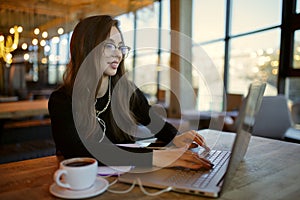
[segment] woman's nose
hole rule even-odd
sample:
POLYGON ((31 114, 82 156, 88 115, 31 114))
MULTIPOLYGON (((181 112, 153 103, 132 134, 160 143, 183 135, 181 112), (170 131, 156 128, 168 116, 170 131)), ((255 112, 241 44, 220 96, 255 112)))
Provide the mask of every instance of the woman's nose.
POLYGON ((120 50, 117 48, 116 48, 113 54, 114 57, 117 57, 122 58, 123 55, 122 54, 121 50, 120 50))

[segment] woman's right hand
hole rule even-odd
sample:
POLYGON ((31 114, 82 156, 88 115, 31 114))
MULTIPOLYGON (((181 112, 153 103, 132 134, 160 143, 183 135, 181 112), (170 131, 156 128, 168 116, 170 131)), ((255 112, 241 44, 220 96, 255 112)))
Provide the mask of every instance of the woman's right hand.
POLYGON ((183 148, 178 148, 162 150, 154 150, 153 153, 153 164, 154 166, 163 168, 166 167, 183 167, 193 169, 198 169, 202 168, 207 169, 211 169, 213 166, 209 160, 203 157, 202 157, 196 153, 191 151, 186 148, 182 147, 183 148))

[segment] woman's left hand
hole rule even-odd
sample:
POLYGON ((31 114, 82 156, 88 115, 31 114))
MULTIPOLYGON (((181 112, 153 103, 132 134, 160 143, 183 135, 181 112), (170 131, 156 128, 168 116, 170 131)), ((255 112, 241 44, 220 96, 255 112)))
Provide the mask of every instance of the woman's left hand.
POLYGON ((176 136, 173 140, 173 143, 178 147, 184 147, 188 145, 190 149, 191 148, 194 148, 198 146, 199 145, 206 149, 208 151, 210 150, 208 146, 206 144, 204 137, 199 134, 195 131, 193 130, 189 130, 191 131, 187 131, 181 134, 176 136))

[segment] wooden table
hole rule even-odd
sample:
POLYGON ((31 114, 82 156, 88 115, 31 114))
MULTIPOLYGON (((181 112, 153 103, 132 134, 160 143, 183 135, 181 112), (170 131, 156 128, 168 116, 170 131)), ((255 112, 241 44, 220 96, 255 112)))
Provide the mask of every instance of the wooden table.
MULTIPOLYGON (((252 137, 249 148, 244 160, 240 165, 235 176, 231 182, 229 187, 219 199, 227 200, 256 199, 260 199, 264 200, 269 199, 299 199, 300 195, 300 145, 298 144, 256 137, 252 137)), ((0 199, 37 199, 41 200, 46 199, 58 199, 49 193, 49 187, 53 182, 52 176, 58 165, 58 158, 54 156, 0 165, 0 199)), ((212 199, 191 195, 183 194, 172 192, 164 193, 157 196, 148 196, 141 192, 139 187, 135 187, 130 193, 122 194, 118 194, 106 192, 92 199, 102 199, 113 200, 117 199, 132 200, 142 199, 146 200, 157 199, 182 199, 187 200, 212 199)), ((124 190, 129 188, 128 184, 118 183, 112 188, 116 190, 124 190)), ((150 192, 157 192, 155 189, 145 188, 150 192)), ((110 183, 114 178, 109 178, 110 183)), ((226 138, 220 137, 222 141, 226 138)))
POLYGON ((0 103, 0 119, 11 119, 15 118, 28 117, 40 115, 47 115, 48 113, 48 99, 42 99, 40 100, 26 100, 22 101, 10 102, 0 103))

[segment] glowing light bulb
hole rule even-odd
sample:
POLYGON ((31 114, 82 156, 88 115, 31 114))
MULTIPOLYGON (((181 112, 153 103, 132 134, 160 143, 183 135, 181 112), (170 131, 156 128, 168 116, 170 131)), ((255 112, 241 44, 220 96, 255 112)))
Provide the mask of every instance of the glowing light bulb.
POLYGON ((11 33, 9 34, 14 34, 15 32, 15 30, 12 26, 12 28, 10 28, 9 32, 11 33))
POLYGON ((40 29, 39 28, 35 28, 34 30, 34 34, 37 35, 40 33, 40 29))
POLYGON ((40 43, 41 46, 45 46, 46 45, 46 41, 45 40, 41 40, 40 43))
POLYGON ((45 30, 42 34, 43 39, 44 38, 47 38, 48 36, 48 32, 46 31, 45 30))
POLYGON ((20 34, 23 30, 23 27, 21 26, 20 25, 17 29, 17 30, 20 34))
POLYGON ((29 60, 29 56, 30 57, 28 53, 25 53, 23 57, 24 57, 24 60, 27 60, 25 61, 29 60))
POLYGON ((38 39, 34 38, 32 41, 32 43, 33 45, 37 45, 38 43, 38 39))
POLYGON ((64 33, 64 30, 61 26, 57 31, 58 34, 60 35, 64 33))
POLYGON ((48 45, 47 44, 44 48, 45 53, 46 52, 49 52, 50 50, 50 46, 48 45))
POLYGON ((28 46, 27 43, 23 43, 21 47, 23 50, 26 50, 28 46))

